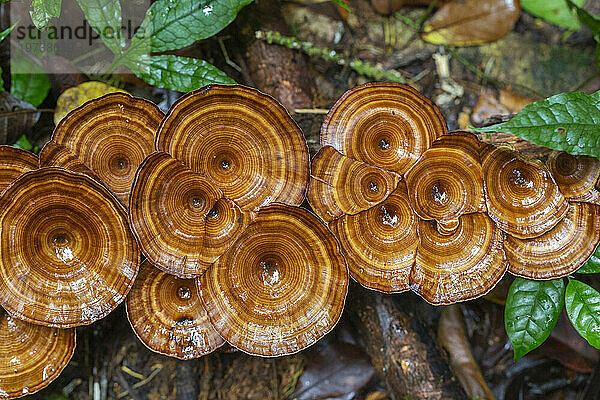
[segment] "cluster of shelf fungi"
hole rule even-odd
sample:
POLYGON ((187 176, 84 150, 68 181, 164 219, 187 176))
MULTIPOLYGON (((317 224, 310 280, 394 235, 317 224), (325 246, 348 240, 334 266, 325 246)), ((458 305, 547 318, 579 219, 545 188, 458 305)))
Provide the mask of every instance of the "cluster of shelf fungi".
POLYGON ((306 139, 284 108, 271 97, 244 86, 211 85, 183 96, 164 116, 153 103, 118 92, 96 99, 71 112, 57 125, 52 138, 38 156, 4 145, 0 150, 0 398, 16 398, 37 391, 57 377, 69 361, 75 349, 75 327, 94 323, 124 301, 134 332, 146 346, 157 352, 185 360, 211 353, 226 342, 247 353, 267 357, 290 354, 310 346, 334 327, 343 311, 350 276, 367 288, 391 294, 411 290, 433 304, 448 304, 485 295, 506 272, 534 279, 552 279, 573 273, 591 256, 600 240, 599 192, 595 189, 600 167, 595 159, 553 152, 545 164, 524 158, 511 149, 485 144, 468 132, 448 132, 444 118, 433 103, 408 86, 397 84, 367 84, 350 90, 332 107, 321 128, 321 149, 310 163, 306 139), (306 198, 315 214, 300 206, 306 198))

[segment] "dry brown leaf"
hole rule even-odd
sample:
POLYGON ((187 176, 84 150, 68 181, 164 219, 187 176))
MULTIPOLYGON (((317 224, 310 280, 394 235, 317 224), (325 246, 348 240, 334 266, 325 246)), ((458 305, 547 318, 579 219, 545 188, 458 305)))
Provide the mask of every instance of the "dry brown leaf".
POLYGON ((535 100, 530 98, 526 98, 515 94, 507 90, 502 89, 498 92, 500 93, 499 98, 500 103, 507 108, 510 112, 515 114, 522 110, 521 109, 535 100))
POLYGON ((30 104, 17 98, 8 92, 2 91, 0 93, 0 144, 12 144, 22 135, 30 133, 33 126, 41 115, 33 110, 37 109, 30 104))
POLYGON ((59 96, 54 115, 54 120, 57 125, 62 118, 67 115, 68 112, 82 105, 86 102, 112 92, 126 92, 124 90, 111 86, 101 82, 93 81, 88 81, 66 90, 59 96))
POLYGON ((503 37, 511 31, 520 14, 520 7, 519 0, 456 0, 444 4, 433 16, 424 28, 423 39, 434 44, 442 44, 458 46, 465 46, 476 45, 495 41, 503 37))
POLYGON ((483 92, 480 96, 471 116, 471 120, 474 124, 479 125, 493 116, 504 115, 510 114, 510 111, 497 100, 494 95, 487 92, 483 92))

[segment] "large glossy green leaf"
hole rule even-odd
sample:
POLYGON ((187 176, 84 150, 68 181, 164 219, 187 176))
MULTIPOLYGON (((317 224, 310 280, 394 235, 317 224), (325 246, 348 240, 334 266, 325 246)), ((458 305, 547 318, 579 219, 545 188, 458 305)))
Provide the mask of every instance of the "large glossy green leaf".
POLYGON ((121 5, 119 0, 77 0, 87 19, 89 24, 100 37, 106 46, 115 54, 120 54, 125 45, 125 41, 121 34, 121 26, 122 22, 121 11, 121 5))
POLYGON ((587 274, 592 273, 600 273, 600 247, 599 245, 594 253, 590 258, 581 268, 576 271, 578 273, 583 273, 587 274))
POLYGON ((530 351, 536 348, 544 342, 550 334, 556 324, 559 315, 562 310, 564 302, 564 284, 562 279, 546 281, 535 281, 517 277, 510 287, 505 306, 505 328, 514 350, 514 359, 517 360, 530 351))
POLYGON ((34 24, 38 29, 42 30, 46 28, 50 19, 54 17, 58 18, 60 16, 61 8, 61 4, 62 0, 32 0, 31 3, 30 15, 34 24))
POLYGON ((218 83, 231 84, 236 83, 224 73, 212 65, 203 60, 196 59, 171 55, 159 55, 155 56, 149 56, 141 58, 135 62, 128 62, 128 65, 136 75, 152 85, 171 89, 186 92, 193 90, 210 83, 218 83))
POLYGON ((29 73, 15 73, 11 74, 11 88, 10 93, 22 100, 36 107, 45 99, 50 89, 50 81, 45 73, 44 69, 27 57, 17 58, 12 60, 12 69, 18 71, 32 71, 29 73))
POLYGON ((482 132, 501 132, 514 134, 536 144, 558 150, 562 150, 575 155, 584 154, 600 158, 600 91, 589 95, 579 92, 562 93, 528 105, 509 121, 483 128, 477 129, 482 132))
MULTIPOLYGON (((521 0, 521 7, 530 13, 557 25, 571 29, 579 29, 580 26, 576 16, 569 8, 564 0, 521 0)), ((584 4, 585 0, 572 0, 575 4, 580 6, 584 4)))
POLYGON ((159 0, 154 2, 147 12, 140 28, 141 35, 133 37, 131 48, 146 47, 141 41, 147 41, 150 37, 150 52, 161 52, 185 47, 199 40, 213 36, 232 22, 242 7, 252 2, 252 0, 180 0, 176 1, 170 0, 159 0))
POLYGON ((567 313, 573 325, 580 335, 587 340, 589 344, 596 348, 600 348, 600 293, 585 283, 576 280, 570 279, 566 289, 565 298, 565 302, 567 313))

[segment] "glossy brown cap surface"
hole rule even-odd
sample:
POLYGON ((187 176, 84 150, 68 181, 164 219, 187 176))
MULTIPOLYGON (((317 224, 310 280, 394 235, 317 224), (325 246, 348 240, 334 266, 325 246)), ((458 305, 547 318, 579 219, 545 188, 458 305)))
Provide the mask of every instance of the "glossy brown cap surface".
POLYGON ((123 300, 130 289, 136 276, 140 257, 137 245, 128 227, 125 211, 113 195, 103 186, 87 176, 56 168, 44 168, 21 175, 8 189, 0 200, 2 228, 0 232, 0 303, 11 315, 26 321, 48 326, 65 328, 89 324, 105 316, 123 300))
POLYGON ((225 343, 212 326, 198 293, 195 281, 191 279, 183 279, 164 273, 146 261, 141 265, 139 274, 132 289, 127 297, 127 312, 128 318, 137 336, 147 347, 156 352, 181 359, 188 359, 195 358, 210 353, 225 343))
MULTIPOLYGON (((83 164, 96 174, 126 208, 127 208, 129 195, 137 168, 144 158, 154 150, 155 136, 163 115, 156 105, 146 100, 132 97, 124 93, 112 93, 86 103, 63 118, 53 133, 52 142, 65 147, 83 164)), ((56 163, 57 159, 43 158, 40 166, 51 166, 66 167, 56 163)))
POLYGON ((191 278, 201 275, 234 241, 251 221, 252 215, 241 211, 233 202, 224 198, 222 192, 204 176, 189 169, 180 162, 163 152, 156 152, 147 157, 139 168, 132 191, 129 213, 131 227, 143 252, 153 265, 168 273, 184 278, 191 278))
POLYGON ((39 154, 41 166, 59 166, 74 172, 85 174, 101 182, 102 182, 99 176, 91 170, 84 164, 66 147, 51 141, 48 141, 43 147, 39 154))
POLYGON ((39 162, 38 157, 34 154, 25 150, 6 145, 0 145, 0 193, 4 192, 8 186, 20 176, 25 173, 37 169, 39 162))
POLYGON ((517 152, 489 145, 483 149, 482 160, 488 214, 496 223, 500 229, 513 236, 521 238, 529 238, 539 236, 554 227, 564 216, 568 209, 568 203, 558 189, 550 174, 543 165, 530 162, 522 158, 517 152))
POLYGON ((256 219, 217 262, 198 280, 200 293, 214 327, 225 340, 237 348, 250 354, 265 356, 278 356, 297 352, 311 345, 332 329, 340 318, 344 305, 348 284, 348 271, 334 236, 315 215, 303 209, 279 204, 262 208, 256 219))
POLYGON ((461 215, 476 212, 486 212, 485 204, 483 178, 479 155, 479 149, 480 143, 476 137, 471 134, 460 132, 445 135, 436 140, 431 148, 425 151, 414 166, 407 172, 406 177, 409 196, 412 208, 419 217, 426 220, 435 220, 444 224, 447 230, 458 225, 458 219, 461 215))
POLYGON ((292 205, 299 205, 305 197, 309 176, 309 161, 307 145, 301 131, 283 107, 273 98, 254 89, 238 85, 220 85, 212 84, 187 94, 177 101, 161 124, 156 142, 157 149, 168 153, 194 171, 202 173, 222 191, 225 197, 232 200, 244 210, 252 211, 273 202, 280 202, 292 205))
POLYGON ((554 228, 538 237, 530 239, 520 239, 507 235, 504 245, 506 256, 509 263, 509 272, 530 279, 553 279, 569 275, 581 267, 590 257, 594 252, 600 240, 600 206, 584 203, 571 203, 568 213, 554 228))
POLYGON ((345 214, 356 214, 369 208, 381 202, 395 189, 399 179, 398 175, 346 157, 330 146, 324 146, 315 156, 312 161, 311 178, 307 198, 314 211, 324 220, 328 222, 340 217, 345 214))
POLYGON ((13 318, 0 308, 0 399, 13 399, 34 393, 45 387, 59 376, 70 360, 74 352, 75 346, 75 331, 70 329, 57 329, 36 325, 13 318))
POLYGON ((475 298, 483 295, 493 288, 506 272, 507 266, 502 245, 504 236, 494 223, 486 214, 480 213, 461 215, 457 229, 450 234, 441 234, 432 221, 420 221, 418 231, 420 242, 417 253, 416 261, 411 277, 411 289, 420 295, 427 301, 435 305, 448 304, 475 298))
POLYGON ((593 157, 587 156, 577 156, 571 155, 565 152, 554 151, 550 153, 547 162, 548 168, 563 195, 568 198, 582 196, 593 189, 600 175, 600 161, 593 157))
POLYGON ((410 286, 410 272, 415 260, 418 242, 417 230, 418 218, 410 207, 405 183, 401 181, 394 192, 383 202, 367 210, 355 215, 346 215, 330 223, 329 227, 341 243, 343 253, 347 261, 351 276, 362 285, 368 288, 388 293, 396 293, 408 290, 410 286))
POLYGON ((359 86, 349 90, 336 102, 327 115, 321 129, 321 145, 333 147, 346 156, 402 175, 409 169, 436 138, 447 132, 446 122, 435 104, 407 85, 390 83, 372 83, 359 86))

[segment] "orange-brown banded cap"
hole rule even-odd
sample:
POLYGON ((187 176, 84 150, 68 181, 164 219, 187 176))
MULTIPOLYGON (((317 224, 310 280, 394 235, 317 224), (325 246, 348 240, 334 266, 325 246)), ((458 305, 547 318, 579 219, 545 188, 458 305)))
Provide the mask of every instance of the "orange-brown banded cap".
MULTIPOLYGON (((68 114, 57 126, 52 137, 52 142, 65 147, 83 164, 96 174, 101 180, 115 195, 123 205, 127 208, 129 195, 137 168, 144 158, 154 150, 155 136, 163 115, 156 105, 146 100, 132 97, 124 93, 112 93, 86 103, 68 114)), ((43 158, 41 166, 64 166, 56 163, 60 159, 43 158)))
POLYGON ((445 135, 435 141, 431 149, 426 150, 415 165, 406 174, 409 197, 414 211, 421 219, 441 221, 447 230, 451 229, 448 225, 456 228, 460 215, 476 212, 485 212, 485 203, 482 171, 479 159, 479 149, 480 143, 474 135, 462 132, 457 132, 452 134, 445 135))
POLYGON ((180 162, 163 152, 156 152, 147 157, 138 170, 132 191, 129 214, 131 227, 143 252, 153 265, 168 273, 184 278, 193 278, 203 273, 233 242, 251 220, 251 213, 242 213, 238 207, 230 201, 222 197, 222 192, 204 176, 189 169, 180 162))
POLYGON ((585 202, 600 205, 600 192, 595 188, 594 188, 579 196, 569 198, 569 201, 574 202, 585 202))
POLYGON ((337 101, 327 115, 321 129, 321 146, 330 145, 348 157, 391 171, 403 174, 413 165, 421 154, 429 147, 436 138, 447 132, 446 122, 436 105, 408 85, 389 83, 375 83, 362 85, 349 90, 337 101))
POLYGON ((362 285, 368 288, 388 293, 396 293, 410 289, 409 282, 410 272, 415 260, 418 241, 417 232, 418 219, 410 207, 405 183, 401 181, 394 192, 383 202, 356 215, 346 215, 330 223, 329 226, 340 242, 347 261, 351 276, 362 285))
POLYGON ((340 217, 344 214, 355 214, 371 207, 382 201, 395 189, 399 179, 398 175, 389 172, 346 157, 330 146, 324 146, 313 158, 310 184, 307 197, 310 204, 317 214, 324 220, 328 222, 340 217))
POLYGON ((504 235, 487 215, 482 213, 462 215, 459 219, 459 227, 451 234, 443 234, 439 232, 433 221, 420 221, 418 231, 420 242, 417 253, 416 261, 411 278, 411 289, 433 304, 448 304, 478 297, 488 292, 502 277, 506 271, 507 266, 502 245, 504 235))
POLYGON ((129 291, 137 274, 139 259, 138 247, 129 229, 124 209, 107 189, 87 176, 56 168, 43 168, 23 175, 10 186, 0 200, 1 219, 0 244, 0 304, 12 315, 20 319, 43 325, 65 328, 88 324, 105 316, 121 302, 129 291))
POLYGON ((252 211, 273 202, 280 202, 292 205, 299 205, 305 197, 309 176, 309 165, 308 148, 301 131, 283 107, 271 97, 256 90, 238 85, 209 85, 185 95, 175 103, 160 127, 156 144, 158 150, 167 152, 193 170, 205 175, 223 191, 225 197, 231 199, 244 210, 252 211))
POLYGON ((276 356, 295 353, 312 344, 332 329, 339 319, 344 306, 348 283, 348 271, 336 240, 333 235, 316 216, 303 209, 279 204, 262 208, 256 219, 218 261, 198 280, 200 293, 214 327, 227 342, 247 353, 264 356, 276 356))
POLYGON ((600 163, 596 158, 582 155, 578 156, 571 155, 565 152, 554 151, 550 153, 547 162, 548 168, 563 195, 568 198, 571 198, 585 195, 589 191, 593 190, 596 182, 600 176, 600 163))
POLYGON ((517 152, 489 145, 483 149, 482 160, 488 215, 495 221, 499 228, 513 236, 521 238, 529 238, 538 236, 549 230, 563 218, 568 209, 568 203, 558 189, 550 174, 541 164, 537 164, 524 160, 517 152))
POLYGON ((165 273, 155 268, 147 261, 141 265, 139 274, 134 285, 127 298, 127 312, 128 318, 136 334, 147 347, 156 352, 181 359, 188 359, 195 358, 210 353, 225 343, 212 326, 198 293, 195 281, 191 279, 183 279, 165 273))
POLYGON ((509 271, 514 274, 532 279, 551 279, 566 276, 580 268, 594 252, 600 240, 600 206, 584 203, 571 203, 569 211, 565 217, 554 228, 538 237, 530 239, 519 239, 507 235, 504 245, 506 256, 509 263, 509 271))
POLYGON ((75 347, 75 330, 50 328, 21 321, 10 316, 0 307, 0 399, 13 399, 34 393, 45 387, 60 375, 73 355, 75 347))
POLYGON ((55 143, 49 140, 43 147, 39 155, 41 166, 59 166, 74 172, 85 174, 101 182, 102 182, 98 175, 96 174, 85 165, 66 147, 55 143))
POLYGON ((38 157, 34 154, 25 150, 6 145, 0 145, 0 194, 5 191, 7 187, 15 181, 18 177, 27 172, 37 169, 39 164, 38 157))

